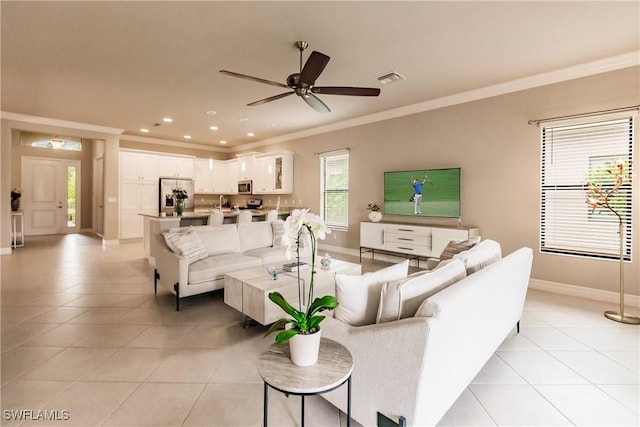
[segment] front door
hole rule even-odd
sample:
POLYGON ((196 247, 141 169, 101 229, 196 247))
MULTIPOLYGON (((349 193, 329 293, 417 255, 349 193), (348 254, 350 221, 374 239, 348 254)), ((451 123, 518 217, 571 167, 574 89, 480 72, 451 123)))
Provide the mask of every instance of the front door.
POLYGON ((80 162, 71 160, 35 158, 24 157, 22 167, 23 194, 22 198, 25 223, 25 235, 40 235, 69 233, 79 231, 80 227, 79 215, 80 211, 80 162))

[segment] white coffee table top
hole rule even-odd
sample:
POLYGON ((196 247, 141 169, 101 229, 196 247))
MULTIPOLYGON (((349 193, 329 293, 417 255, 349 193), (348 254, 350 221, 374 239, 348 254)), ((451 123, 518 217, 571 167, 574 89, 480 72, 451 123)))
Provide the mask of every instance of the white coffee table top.
POLYGON ((351 353, 341 344, 327 338, 321 338, 318 361, 314 365, 302 367, 294 364, 290 359, 289 344, 273 344, 263 351, 259 358, 258 367, 259 372, 264 381, 272 387, 284 392, 303 394, 321 393, 332 389, 344 383, 349 377, 353 370, 353 361, 351 353))

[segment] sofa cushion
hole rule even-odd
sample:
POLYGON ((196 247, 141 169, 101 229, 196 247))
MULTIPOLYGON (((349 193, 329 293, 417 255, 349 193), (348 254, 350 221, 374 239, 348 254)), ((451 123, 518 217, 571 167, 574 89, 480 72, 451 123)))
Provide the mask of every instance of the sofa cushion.
POLYGON ((334 317, 344 322, 354 326, 366 325, 375 323, 378 308, 380 301, 380 292, 382 287, 385 282, 407 278, 409 261, 407 260, 402 262, 380 270, 362 275, 358 275, 336 274, 335 278, 336 286, 336 295, 339 305, 334 311, 334 317))
POLYGON ((276 220, 271 222, 273 239, 272 244, 273 247, 283 247, 284 245, 283 236, 284 238, 284 228, 285 220, 276 220))
POLYGON ((210 256, 228 253, 240 253, 240 246, 237 227, 233 224, 226 224, 228 225, 212 226, 201 226, 193 227, 196 232, 202 241, 209 255, 210 256))
POLYGON ((264 266, 275 264, 281 264, 287 261, 285 247, 267 247, 265 248, 258 248, 247 251, 242 254, 254 257, 259 258, 264 266))
POLYGON ((195 262, 189 266, 188 281, 189 285, 220 279, 224 278, 224 274, 242 269, 257 267, 262 265, 261 259, 236 253, 228 253, 211 256, 195 262))
POLYGON ((240 244, 240 251, 244 253, 253 249, 260 248, 271 247, 273 243, 273 238, 272 227, 270 223, 265 221, 258 221, 260 222, 241 223, 237 225, 240 244))
POLYGON ((458 259, 464 262, 467 273, 469 275, 501 259, 501 248, 499 242, 487 239, 482 241, 470 249, 453 256, 453 259, 458 259))
POLYGON ((208 255, 203 243, 196 232, 190 227, 185 227, 183 228, 175 228, 163 233, 164 238, 167 245, 174 253, 187 259, 189 263, 206 258, 208 255))
POLYGON ((430 296, 466 277, 466 270, 463 262, 459 260, 453 260, 446 265, 431 271, 417 273, 404 279, 385 283, 382 288, 380 302, 376 322, 381 323, 392 321, 414 316, 423 301, 430 296))
POLYGON ((450 241, 440 254, 439 259, 442 261, 450 259, 455 255, 462 252, 470 249, 478 243, 480 242, 480 236, 476 236, 465 240, 454 240, 450 241))

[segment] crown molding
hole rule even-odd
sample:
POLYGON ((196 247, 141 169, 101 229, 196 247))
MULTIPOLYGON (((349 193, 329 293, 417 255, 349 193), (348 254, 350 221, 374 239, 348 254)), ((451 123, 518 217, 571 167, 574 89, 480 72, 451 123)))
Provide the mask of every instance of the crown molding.
POLYGON ((124 129, 103 126, 57 119, 43 117, 10 112, 0 111, 0 118, 3 120, 10 120, 18 122, 66 128, 86 131, 109 135, 119 135, 123 133, 124 129))
POLYGON ((232 152, 230 148, 226 147, 215 147, 188 142, 169 140, 155 138, 128 134, 122 134, 120 139, 126 141, 145 143, 175 147, 189 148, 206 151, 219 152, 229 154, 232 152))
POLYGON ((498 84, 414 104, 335 123, 263 140, 235 147, 235 151, 240 151, 330 132, 428 111, 493 97, 561 82, 627 68, 640 65, 640 50, 557 70, 513 80, 498 84))

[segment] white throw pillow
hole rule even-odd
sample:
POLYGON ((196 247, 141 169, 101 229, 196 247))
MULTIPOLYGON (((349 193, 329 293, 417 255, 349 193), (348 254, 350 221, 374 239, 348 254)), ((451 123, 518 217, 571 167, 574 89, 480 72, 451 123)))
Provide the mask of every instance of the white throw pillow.
POLYGON ((502 258, 500 245, 498 242, 487 239, 482 241, 469 250, 459 253, 452 258, 463 261, 466 267, 467 275, 469 275, 501 259, 502 258))
POLYGON ((383 283, 390 281, 403 279, 407 277, 409 261, 407 260, 402 262, 380 270, 362 275, 358 275, 336 274, 335 278, 336 282, 336 295, 339 305, 334 311, 334 317, 344 322, 354 326, 360 326, 375 323, 378 308, 380 301, 380 293, 383 283))
POLYGON ((198 235, 191 227, 187 228, 172 229, 163 233, 167 246, 175 253, 182 257, 186 258, 190 264, 198 260, 203 259, 208 257, 208 253, 198 235))
POLYGON ((453 260, 445 265, 434 270, 412 275, 403 280, 393 281, 384 284, 382 288, 379 308, 376 320, 377 324, 414 316, 419 307, 425 299, 466 277, 464 262, 457 260, 453 260))

